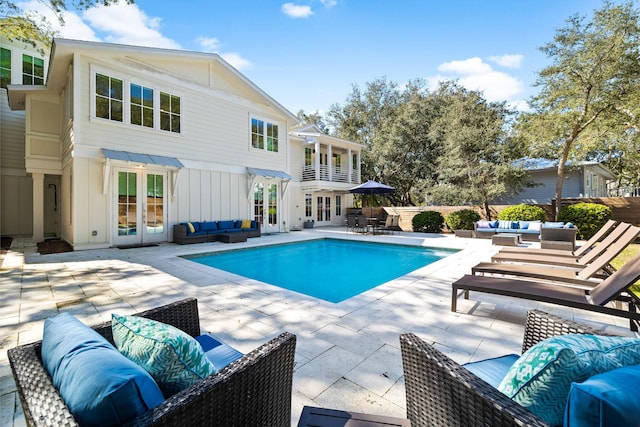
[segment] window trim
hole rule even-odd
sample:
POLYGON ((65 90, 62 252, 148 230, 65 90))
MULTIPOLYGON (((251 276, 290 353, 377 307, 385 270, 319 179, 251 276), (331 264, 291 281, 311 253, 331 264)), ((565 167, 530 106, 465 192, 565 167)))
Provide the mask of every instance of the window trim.
POLYGON ((255 114, 250 114, 249 117, 248 129, 249 141, 248 140, 249 149, 253 151, 277 154, 281 152, 281 131, 282 125, 278 121, 269 119, 255 114), (254 147, 253 142, 253 122, 254 120, 262 122, 262 127, 263 127, 261 135, 263 139, 262 142, 262 148, 254 147), (269 145, 268 138, 269 138, 268 131, 269 125, 277 127, 276 151, 268 149, 269 145))

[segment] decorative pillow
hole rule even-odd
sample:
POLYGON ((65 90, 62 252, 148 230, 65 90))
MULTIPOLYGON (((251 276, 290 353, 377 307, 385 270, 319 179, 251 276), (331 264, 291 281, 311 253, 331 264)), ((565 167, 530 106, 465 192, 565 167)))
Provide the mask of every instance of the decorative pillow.
POLYGON ((221 229, 233 229, 235 226, 235 224, 233 220, 226 220, 224 221, 219 221, 218 224, 218 228, 221 229))
POLYGON ((481 221, 477 221, 477 228, 491 228, 491 221, 483 220, 479 220, 481 221))
POLYGON ((571 334, 549 338, 533 346, 516 361, 498 387, 501 392, 528 409, 546 422, 553 425, 561 425, 570 388, 572 382, 582 382, 591 376, 627 365, 640 364, 640 339, 634 338, 571 334))
POLYGON ((540 231, 542 223, 540 222, 529 222, 528 227, 529 230, 535 230, 540 231))
POLYGON ((213 221, 205 221, 200 224, 200 230, 203 231, 214 231, 218 229, 218 227, 217 222, 213 221))
POLYGON ((572 222, 567 222, 566 225, 565 223, 563 228, 575 228, 574 224, 570 223, 572 222))
POLYGON ((518 221, 518 228, 521 229, 528 229, 530 222, 531 221, 518 221))
POLYGON ((241 228, 243 229, 247 229, 251 228, 252 222, 251 220, 242 220, 240 229, 241 228))
POLYGON ((195 229, 194 225, 190 222, 188 222, 187 225, 188 229, 190 233, 195 233, 196 230, 195 229))
POLYGON ((637 425, 640 418, 640 394, 638 394, 638 384, 640 384, 640 365, 633 365, 620 368, 596 375, 581 383, 572 383, 566 409, 564 427, 598 426, 603 427, 610 426, 628 426, 637 425))
POLYGON ((146 371, 124 356, 101 335, 68 313, 63 313, 45 320, 42 345, 42 362, 71 412, 81 425, 112 426, 123 424, 160 404, 164 398, 158 386, 153 379, 146 371))
POLYGON ((545 222, 543 226, 543 227, 548 228, 562 228, 564 227, 564 223, 562 222, 545 222))
POLYGON ((498 228, 505 229, 512 229, 513 227, 513 222, 509 220, 499 220, 498 223, 498 228))
POLYGON ((216 368, 206 357, 200 345, 195 339, 179 329, 169 325, 149 319, 135 316, 122 316, 112 313, 112 327, 114 340, 118 349, 127 357, 143 367, 157 382, 164 394, 168 397, 190 386, 204 378, 216 372, 216 368))

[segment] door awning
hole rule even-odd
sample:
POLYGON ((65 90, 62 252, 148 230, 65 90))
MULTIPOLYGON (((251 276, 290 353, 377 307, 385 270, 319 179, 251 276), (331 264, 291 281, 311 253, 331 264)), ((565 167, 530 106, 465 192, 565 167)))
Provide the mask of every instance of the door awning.
POLYGON ((126 161, 136 163, 140 163, 149 164, 179 168, 183 168, 185 166, 176 158, 156 155, 136 153, 123 151, 119 151, 102 148, 103 155, 108 159, 126 161))
POLYGON ((269 178, 275 178, 285 180, 292 180, 293 178, 292 176, 283 171, 264 169, 247 167, 247 172, 249 175, 266 177, 269 178))

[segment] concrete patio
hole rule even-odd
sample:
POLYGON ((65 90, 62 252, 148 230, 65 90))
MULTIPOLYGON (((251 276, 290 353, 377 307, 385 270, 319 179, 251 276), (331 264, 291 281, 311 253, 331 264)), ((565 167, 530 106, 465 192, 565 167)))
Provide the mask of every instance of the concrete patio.
POLYGON ((158 246, 125 250, 116 248, 43 255, 37 254, 35 244, 17 239, 5 256, 0 271, 0 426, 21 426, 25 424, 5 351, 17 345, 41 339, 44 318, 67 310, 89 325, 109 320, 112 312, 133 313, 189 296, 198 299, 203 330, 214 334, 245 353, 285 330, 298 336, 292 400, 292 425, 296 425, 304 404, 400 417, 405 417, 404 386, 398 336, 404 332, 413 332, 435 345, 459 363, 520 351, 524 318, 528 309, 537 308, 625 335, 632 335, 625 320, 608 316, 516 299, 473 293, 470 300, 460 300, 457 314, 450 311, 451 282, 466 273, 479 261, 486 261, 497 249, 490 240, 458 238, 448 235, 412 233, 378 236, 365 236, 348 233, 343 227, 314 229, 264 236, 238 244, 207 243, 182 246, 166 243, 158 246), (184 255, 303 240, 320 237, 333 237, 462 249, 449 257, 338 304, 330 303, 201 265, 178 257, 184 255))

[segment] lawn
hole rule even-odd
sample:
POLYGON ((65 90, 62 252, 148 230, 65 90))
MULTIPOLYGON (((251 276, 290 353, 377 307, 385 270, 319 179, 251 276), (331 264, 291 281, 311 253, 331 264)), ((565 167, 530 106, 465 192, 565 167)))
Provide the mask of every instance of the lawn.
MULTIPOLYGON (((640 253, 640 244, 631 244, 617 257, 610 263, 614 268, 618 269, 625 263, 640 253)), ((638 281, 631 289, 636 295, 640 296, 640 281, 638 281)))

